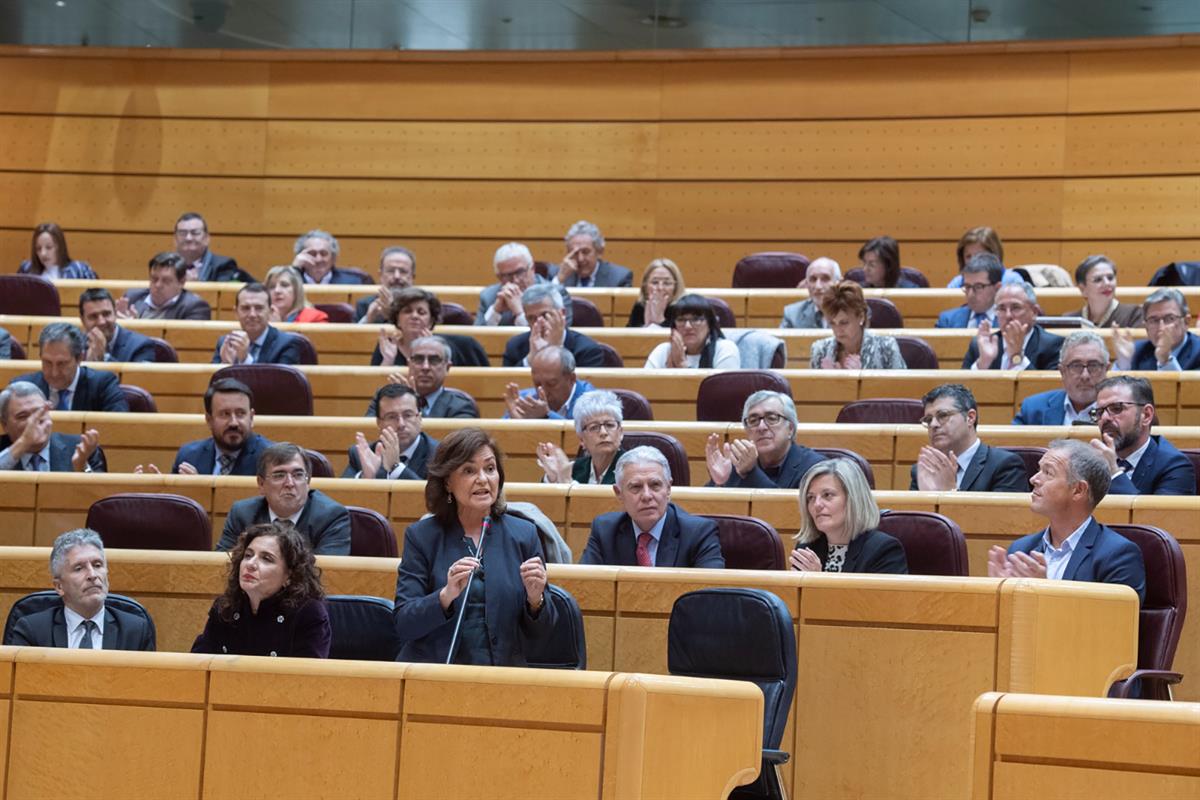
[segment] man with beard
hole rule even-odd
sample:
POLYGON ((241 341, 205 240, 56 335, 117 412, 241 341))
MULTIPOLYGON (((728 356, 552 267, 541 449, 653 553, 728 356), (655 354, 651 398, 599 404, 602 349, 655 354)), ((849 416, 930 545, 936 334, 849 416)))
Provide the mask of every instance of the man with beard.
POLYGON ((794 400, 783 393, 761 389, 749 396, 745 402, 742 419, 747 439, 737 439, 722 446, 720 434, 711 434, 706 444, 706 458, 710 479, 708 485, 729 488, 797 488, 810 467, 826 459, 821 454, 794 442, 797 420, 794 400))
POLYGON ((1091 440, 1090 445, 1106 460, 1112 480, 1109 494, 1195 495, 1196 491, 1196 474, 1190 461, 1164 437, 1150 433, 1155 414, 1153 390, 1148 380, 1139 377, 1120 375, 1099 383, 1096 404, 1091 417, 1098 425, 1101 438, 1091 440))
POLYGON ((212 433, 211 438, 190 442, 180 448, 171 469, 171 473, 186 474, 254 476, 260 454, 272 443, 253 431, 254 414, 252 389, 236 379, 226 378, 211 383, 204 395, 205 419, 212 433))
POLYGON ((1088 424, 1092 422, 1091 411, 1095 408, 1098 384, 1107 377, 1109 366, 1109 354, 1103 339, 1092 331, 1077 331, 1066 337, 1060 351, 1059 368, 1064 388, 1035 394, 1022 401, 1020 409, 1012 423, 1018 425, 1043 425, 1088 424))

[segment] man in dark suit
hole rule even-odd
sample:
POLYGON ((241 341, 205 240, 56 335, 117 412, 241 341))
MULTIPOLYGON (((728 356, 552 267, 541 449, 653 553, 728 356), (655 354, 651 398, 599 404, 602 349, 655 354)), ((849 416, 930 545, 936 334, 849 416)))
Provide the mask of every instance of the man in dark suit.
POLYGON ((614 492, 625 511, 602 514, 593 521, 588 541, 580 563, 605 565, 724 568, 716 523, 711 520, 692 516, 670 502, 671 477, 669 465, 662 453, 653 447, 641 446, 629 450, 617 462, 614 492))
POLYGON ((128 412, 129 407, 120 389, 117 375, 110 372, 93 370, 81 364, 87 348, 87 339, 79 328, 69 323, 55 322, 44 327, 39 337, 39 345, 42 367, 41 372, 24 374, 13 380, 33 383, 50 402, 53 410, 128 412))
POLYGON ((504 326, 529 324, 522 303, 522 294, 533 285, 547 285, 555 287, 562 301, 567 327, 572 323, 572 309, 570 297, 565 287, 536 274, 532 255, 527 246, 517 242, 509 242, 497 249, 493 259, 493 266, 498 282, 487 287, 482 291, 475 321, 475 325, 504 326))
POLYGON ((369 442, 361 431, 356 434, 356 444, 349 449, 348 465, 341 478, 367 478, 397 480, 424 480, 426 476, 426 465, 439 443, 421 431, 422 417, 418 408, 418 395, 411 387, 402 384, 390 383, 376 391, 373 404, 376 408, 376 422, 380 437, 374 442, 369 442))
POLYGON ((205 281, 228 281, 253 282, 254 278, 246 272, 240 269, 235 259, 214 253, 209 249, 210 238, 206 222, 200 214, 193 212, 188 212, 181 215, 176 222, 174 233, 175 249, 182 259, 187 268, 186 280, 205 281))
POLYGON ((241 328, 219 337, 211 363, 232 364, 273 364, 294 365, 300 363, 301 343, 299 337, 278 330, 269 324, 270 312, 269 293, 261 283, 251 283, 241 287, 236 296, 236 312, 241 328))
POLYGON ((1149 339, 1134 343, 1126 332, 1119 328, 1114 331, 1113 341, 1117 352, 1117 366, 1123 370, 1152 371, 1175 371, 1200 369, 1200 336, 1187 331, 1190 315, 1186 299, 1177 288, 1161 288, 1149 295, 1143 304, 1145 326, 1149 339))
POLYGON ((994 328, 998 326, 995 299, 1004 275, 1004 267, 1000 259, 991 253, 984 252, 973 256, 964 266, 960 274, 962 278, 962 288, 967 303, 960 307, 941 312, 935 324, 935 328, 978 328, 982 322, 987 321, 994 328))
POLYGON ((157 359, 154 345, 150 338, 117 325, 116 302, 106 288, 92 288, 81 293, 79 301, 79 313, 87 338, 86 361, 153 362, 157 359))
POLYGON ((1108 469, 1104 459, 1086 444, 1076 440, 1056 440, 1051 443, 1032 482, 1031 507, 1034 512, 1048 518, 1049 526, 1044 530, 1015 540, 1006 551, 997 545, 989 550, 988 575, 994 577, 1029 577, 1124 584, 1136 590, 1140 602, 1145 600, 1145 567, 1140 549, 1133 543, 1097 521, 1091 512, 1107 493, 1110 485, 1108 469))
POLYGON ((595 341, 568 328, 561 297, 556 289, 549 285, 535 285, 524 291, 521 300, 530 330, 514 336, 507 342, 503 356, 503 366, 528 366, 528 356, 551 344, 562 347, 573 353, 577 367, 602 367, 605 356, 595 341))
POLYGON ((400 246, 389 246, 382 251, 380 258, 378 292, 361 297, 357 302, 355 309, 355 319, 360 323, 380 324, 388 321, 388 314, 393 292, 397 290, 411 287, 415 279, 415 255, 408 248, 400 246))
POLYGON ((205 421, 212 433, 211 437, 185 444, 179 449, 171 469, 171 473, 184 474, 256 476, 259 456, 273 443, 253 431, 254 415, 252 390, 242 382, 231 378, 224 378, 209 384, 204 396, 205 421))
POLYGON ((1064 388, 1036 394, 1024 399, 1013 421, 1014 425, 1039 425, 1092 424, 1090 413, 1095 407, 1098 384, 1107 377, 1109 366, 1109 354, 1104 340, 1092 331, 1080 330, 1066 337, 1060 352, 1059 370, 1064 388))
POLYGON ((1128 375, 1120 375, 1107 379, 1099 385, 1094 412, 1101 438, 1091 440, 1091 446, 1106 460, 1111 478, 1110 494, 1196 495, 1196 474, 1191 462, 1164 437, 1150 433, 1155 414, 1153 390, 1147 379, 1128 375))
POLYGON ((978 412, 976 401, 971 391, 961 384, 944 384, 933 389, 923 397, 924 415, 922 422, 929 431, 929 445, 922 447, 917 462, 911 469, 910 490, 935 491, 1028 492, 1030 487, 1022 458, 1011 452, 988 446, 980 441, 977 434, 978 412))
POLYGON ((252 525, 285 519, 307 537, 316 554, 347 555, 351 552, 350 518, 346 508, 319 491, 310 489, 311 464, 305 450, 291 443, 278 443, 266 448, 258 458, 257 479, 261 496, 237 501, 231 506, 217 548, 218 552, 231 550, 242 532, 252 525))
POLYGON ((54 588, 62 600, 51 607, 22 617, 14 624, 4 645, 90 649, 155 651, 156 647, 153 625, 141 617, 115 608, 106 608, 109 586, 107 564, 102 541, 95 531, 84 528, 66 532, 57 537, 51 550, 50 565, 54 588))
POLYGON ((176 252, 164 252, 156 255, 149 261, 149 288, 129 290, 117 303, 118 317, 122 319, 144 319, 211 320, 212 316, 211 307, 204 299, 185 289, 188 267, 176 252))
POLYGON ((585 220, 581 220, 572 225, 564 237, 566 255, 552 276, 556 282, 566 287, 632 287, 633 274, 628 268, 605 261, 602 257, 605 247, 605 239, 597 226, 585 220))
POLYGON ((963 360, 962 368, 975 370, 996 369, 1022 370, 1026 369, 1047 370, 1057 369, 1063 338, 1046 331, 1035 323, 1039 310, 1034 289, 1028 284, 1005 284, 997 291, 995 303, 999 332, 994 333, 991 325, 986 320, 979 325, 977 336, 972 341, 963 360))
POLYGON ((797 425, 797 416, 793 399, 782 393, 769 390, 760 390, 750 395, 744 403, 742 419, 747 439, 741 439, 722 445, 720 434, 710 434, 706 444, 706 459, 710 479, 707 485, 729 488, 797 488, 808 469, 826 459, 823 455, 794 442, 797 425))
MULTIPOLYGON (((454 350, 442 336, 434 335, 413 340, 408 358, 407 375, 399 371, 389 375, 389 382, 412 387, 417 393, 419 410, 423 418, 479 418, 478 407, 470 396, 458 390, 447 390, 443 383, 453 363, 454 350)), ((366 412, 366 416, 377 416, 377 408, 373 398, 366 412)))
POLYGON ((340 249, 338 242, 332 234, 320 229, 314 229, 298 237, 294 245, 294 259, 291 265, 300 271, 306 284, 370 285, 370 279, 359 272, 339 269, 336 264, 340 249))
POLYGON ((82 436, 54 433, 49 404, 40 389, 30 382, 16 381, 0 393, 0 422, 4 429, 4 435, 0 437, 0 470, 18 470, 48 472, 106 472, 106 462, 103 452, 99 447, 99 433, 93 429, 87 430, 82 436))

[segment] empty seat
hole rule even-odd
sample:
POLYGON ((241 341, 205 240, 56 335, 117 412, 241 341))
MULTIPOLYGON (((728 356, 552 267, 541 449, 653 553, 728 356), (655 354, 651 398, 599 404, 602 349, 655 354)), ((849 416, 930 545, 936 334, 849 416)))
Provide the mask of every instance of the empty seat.
POLYGON ((836 418, 836 423, 891 424, 919 424, 924 414, 924 404, 919 400, 908 398, 878 398, 853 401, 843 406, 836 418))
MULTIPOLYGON (((25 595, 17 599, 9 610, 4 630, 3 645, 12 645, 12 629, 21 618, 55 607, 61 607, 63 603, 61 596, 54 590, 42 590, 25 595)), ((156 630, 153 619, 144 607, 137 601, 124 595, 109 593, 105 600, 105 607, 118 610, 139 617, 145 621, 150 628, 151 642, 156 642, 156 630)))
POLYGON ((325 599, 329 617, 332 638, 329 659, 394 661, 399 652, 400 642, 395 632, 392 601, 379 597, 359 595, 329 595, 325 599))
POLYGON ((603 357, 601 366, 605 368, 620 368, 624 367, 624 362, 617 350, 610 345, 604 342, 594 342, 601 352, 603 357))
POLYGON ((699 515, 715 521, 718 526, 718 534, 726 569, 787 570, 786 546, 775 528, 763 520, 751 516, 716 514, 699 515))
POLYGON ((89 508, 85 525, 99 533, 107 548, 131 548, 161 550, 206 551, 213 548, 212 525, 206 510, 193 499, 181 495, 153 493, 117 493, 96 501, 89 508))
POLYGON ((775 372, 767 370, 729 370, 711 374, 703 379, 697 393, 696 421, 721 422, 740 422, 744 403, 749 396, 758 390, 773 390, 791 396, 791 389, 787 380, 775 372))
POLYGON ((548 583, 545 588, 545 603, 553 603, 556 613, 556 623, 549 634, 535 640, 528 640, 524 647, 528 667, 579 670, 586 670, 586 643, 583 619, 578 603, 570 593, 561 587, 548 583))
POLYGON ((323 454, 316 450, 304 449, 307 455, 311 464, 311 478, 332 478, 336 477, 331 464, 323 454))
POLYGON ((891 329, 904 327, 902 314, 893 302, 887 298, 867 297, 866 301, 869 311, 869 327, 879 329, 887 328, 891 329))
POLYGON ((1024 465, 1028 480, 1032 481, 1033 476, 1037 474, 1040 468, 1039 465, 1040 459, 1047 453, 1047 448, 1034 446, 1005 446, 1000 449, 1015 453, 1021 458, 1024 465))
POLYGON ((654 417, 651 404, 644 396, 634 390, 614 388, 605 389, 614 393, 620 400, 622 406, 623 420, 628 421, 634 420, 653 421, 654 417))
POLYGON ((474 325, 475 316, 466 310, 462 305, 451 302, 443 302, 441 308, 440 323, 451 325, 474 325))
POLYGON ((389 557, 394 558, 398 556, 398 548, 395 534, 388 520, 380 513, 372 509, 354 506, 346 506, 351 522, 351 542, 350 555, 357 556, 389 557))
POLYGON ((932 512, 916 511, 893 511, 885 510, 880 519, 879 529, 899 539, 905 550, 909 574, 921 575, 968 576, 967 548, 965 537, 957 524, 946 516, 932 512))
POLYGON ((299 340, 299 364, 306 365, 314 365, 318 364, 318 355, 315 347, 307 336, 295 331, 288 331, 299 340))
POLYGON ((737 323, 736 318, 732 310, 726 301, 717 297, 706 297, 715 314, 719 324, 722 329, 736 327, 737 323))
POLYGON ((58 290, 53 283, 32 275, 0 275, 0 314, 40 316, 61 316, 61 308, 58 290))
POLYGON ((255 400, 255 412, 261 415, 286 415, 309 416, 313 415, 313 402, 311 388, 305 375, 298 369, 285 365, 263 364, 226 366, 213 372, 210 382, 223 378, 233 378, 244 383, 252 390, 255 400))
POLYGON ((782 251, 770 251, 750 254, 740 259, 735 266, 732 279, 732 288, 796 288, 804 279, 809 259, 802 254, 782 251))
POLYGON ((621 447, 627 451, 637 446, 650 446, 660 451, 666 458, 671 471, 673 486, 690 486, 690 469, 687 454, 681 443, 674 437, 666 433, 647 431, 625 431, 621 447))
POLYGON ((119 387, 131 413, 157 413, 156 403, 152 395, 146 390, 134 385, 120 383, 119 387))
POLYGON ((571 328, 590 327, 601 327, 605 325, 603 316, 595 304, 583 297, 571 296, 572 318, 571 328))
POLYGON ((940 368, 940 363, 935 351, 924 339, 914 336, 894 336, 907 368, 912 369, 931 369, 935 370, 940 368))
POLYGON ((845 458, 850 460, 856 464, 863 473, 870 489, 875 489, 876 487, 873 469, 870 464, 863 456, 852 450, 843 448, 829 447, 819 447, 811 449, 829 458, 845 458))
POLYGON ((331 323, 352 323, 356 322, 354 307, 347 303, 342 303, 326 303, 314 304, 315 308, 325 313, 331 323))
POLYGON ((149 337, 153 347, 155 363, 178 363, 179 359, 177 354, 173 347, 167 342, 161 338, 149 337))

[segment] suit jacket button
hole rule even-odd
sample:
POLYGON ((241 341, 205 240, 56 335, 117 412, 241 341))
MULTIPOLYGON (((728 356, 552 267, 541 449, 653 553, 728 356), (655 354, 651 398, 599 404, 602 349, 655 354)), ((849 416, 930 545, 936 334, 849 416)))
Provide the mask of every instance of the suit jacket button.
POLYGON ((222 646, 222 652, 223 654, 227 654, 227 648, 226 646, 222 646))
POLYGON ((273 650, 268 654, 272 657, 276 657, 277 656, 277 652, 273 650))
POLYGON ((277 623, 283 623, 284 621, 284 616, 280 614, 277 618, 277 623))
POLYGON ((234 616, 233 614, 233 619, 236 621, 240 619, 240 614, 239 612, 235 612, 234 616))

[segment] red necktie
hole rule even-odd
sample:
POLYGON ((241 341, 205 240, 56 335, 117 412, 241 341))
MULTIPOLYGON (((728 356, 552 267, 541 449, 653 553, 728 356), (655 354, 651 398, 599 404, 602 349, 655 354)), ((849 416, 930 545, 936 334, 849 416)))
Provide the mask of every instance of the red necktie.
POLYGON ((649 545, 652 539, 651 533, 641 533, 638 538, 636 553, 637 566, 650 567, 654 566, 650 556, 649 545))

